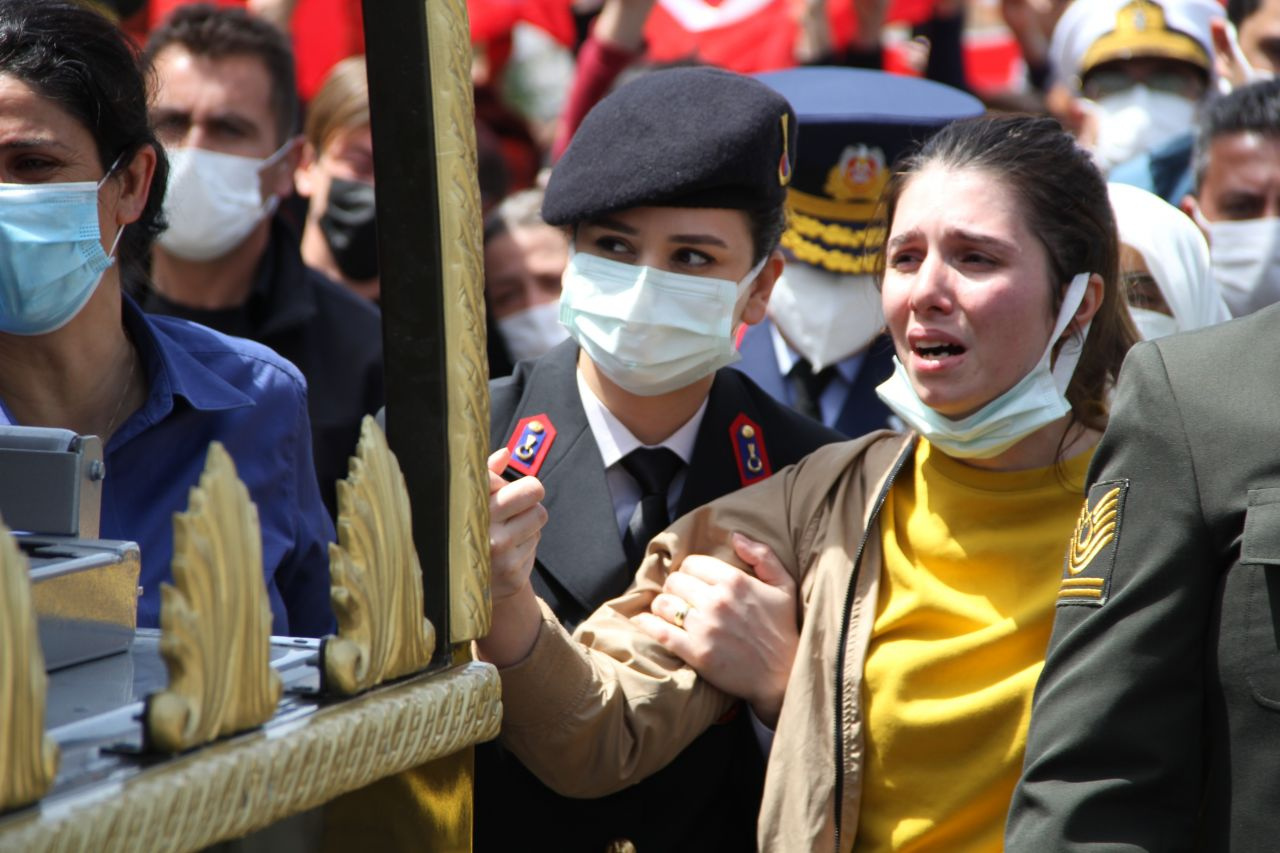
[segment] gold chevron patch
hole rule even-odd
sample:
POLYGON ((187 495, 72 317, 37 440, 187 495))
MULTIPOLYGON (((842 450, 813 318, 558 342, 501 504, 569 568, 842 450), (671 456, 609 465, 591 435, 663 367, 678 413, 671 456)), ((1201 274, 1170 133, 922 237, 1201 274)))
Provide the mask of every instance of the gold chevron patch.
POLYGON ((1082 509, 1071 545, 1069 557, 1068 572, 1073 576, 1081 573, 1105 546, 1115 539, 1120 487, 1114 487, 1107 492, 1095 507, 1090 508, 1087 500, 1082 509))
POLYGON ((1064 577, 1058 596, 1058 604, 1078 604, 1101 605, 1106 599, 1108 583, 1115 558, 1115 548, 1120 529, 1124 501, 1128 486, 1127 481, 1113 481, 1094 485, 1085 501, 1066 555, 1064 577))

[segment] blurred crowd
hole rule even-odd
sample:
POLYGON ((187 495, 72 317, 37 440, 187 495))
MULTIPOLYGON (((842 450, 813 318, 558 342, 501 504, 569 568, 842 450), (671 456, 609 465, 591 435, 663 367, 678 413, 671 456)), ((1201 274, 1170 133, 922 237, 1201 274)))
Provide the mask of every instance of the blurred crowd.
MULTIPOLYGON (((504 735, 476 752, 476 849, 499 850, 547 838, 560 850, 921 849, 1262 849, 1274 840, 1278 592, 1261 567, 1280 563, 1280 471, 1265 450, 1279 421, 1264 342, 1280 315, 1280 53, 1280 0, 490 0, 469 0, 492 413, 489 470, 494 629, 475 649, 503 674, 504 735)), ((259 508, 275 634, 329 633, 327 546, 362 418, 385 407, 373 123, 397 105, 367 84, 360 0, 0 0, 0 419, 102 436, 108 468, 101 535, 142 543, 140 625, 155 625, 172 547, 171 514, 182 507, 210 439, 225 442, 259 508)))

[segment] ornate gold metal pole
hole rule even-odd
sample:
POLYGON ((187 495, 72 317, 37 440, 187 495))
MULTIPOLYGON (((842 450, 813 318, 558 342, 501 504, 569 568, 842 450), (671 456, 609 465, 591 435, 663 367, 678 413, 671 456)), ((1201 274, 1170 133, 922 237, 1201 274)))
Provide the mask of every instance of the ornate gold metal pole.
POLYGON ((374 154, 379 177, 377 205, 386 374, 387 436, 403 470, 413 509, 414 540, 423 565, 426 615, 444 639, 436 660, 448 664, 455 648, 489 631, 486 451, 489 421, 483 301, 482 239, 471 76, 471 52, 465 0, 366 0, 364 9, 374 154))
POLYGON ((59 753, 56 743, 44 735, 45 705, 48 679, 36 628, 36 614, 32 603, 27 561, 7 527, 0 521, 0 812, 35 802, 49 790, 56 776, 59 753))
MULTIPOLYGON (((364 0, 364 12, 374 153, 379 182, 377 196, 387 398, 387 435, 403 469, 412 506, 414 540, 423 568, 425 613, 440 635, 436 664, 455 664, 469 657, 469 642, 490 630, 487 459, 489 420, 484 326, 481 224, 471 77, 471 50, 465 0, 364 0)), ((330 804, 326 809, 325 849, 339 850, 363 843, 373 831, 391 848, 402 842, 406 849, 469 850, 471 839, 471 749, 464 749, 451 758, 404 773, 330 804)))

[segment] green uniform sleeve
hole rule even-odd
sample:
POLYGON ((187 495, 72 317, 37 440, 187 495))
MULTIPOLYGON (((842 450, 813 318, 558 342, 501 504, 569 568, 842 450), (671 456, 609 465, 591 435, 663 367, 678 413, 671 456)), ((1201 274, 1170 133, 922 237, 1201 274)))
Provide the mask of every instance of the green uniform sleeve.
POLYGON ((1023 776, 1012 800, 1005 847, 1014 853, 1039 853, 1046 850, 1175 851, 1192 847, 1202 787, 1201 738, 1206 637, 1217 574, 1197 481, 1196 456, 1158 346, 1141 344, 1128 356, 1118 384, 1112 420, 1091 464, 1088 498, 1066 556, 1055 624, 1032 715, 1023 776))

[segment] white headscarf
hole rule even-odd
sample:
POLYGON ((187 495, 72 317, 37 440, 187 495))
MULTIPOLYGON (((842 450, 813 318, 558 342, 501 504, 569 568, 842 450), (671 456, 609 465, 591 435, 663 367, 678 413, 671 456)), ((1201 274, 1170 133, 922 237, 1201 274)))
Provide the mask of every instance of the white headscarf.
POLYGON ((1130 185, 1109 182, 1108 189, 1117 224, 1120 242, 1140 252, 1170 308, 1179 331, 1187 331, 1230 320, 1231 316, 1218 285, 1211 274, 1208 246, 1200 231, 1189 217, 1154 194, 1130 185))

